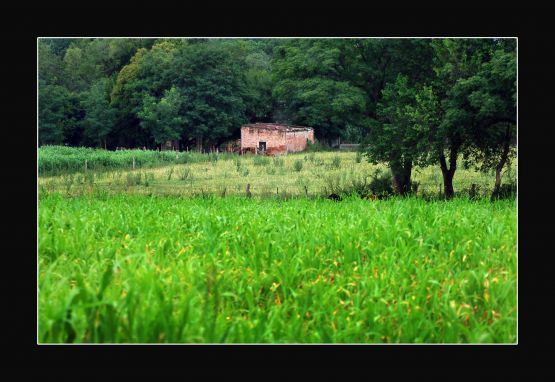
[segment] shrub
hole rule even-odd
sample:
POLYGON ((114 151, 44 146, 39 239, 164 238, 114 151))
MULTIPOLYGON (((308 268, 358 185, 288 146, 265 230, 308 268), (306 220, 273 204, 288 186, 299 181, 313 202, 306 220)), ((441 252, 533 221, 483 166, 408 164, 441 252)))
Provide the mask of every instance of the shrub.
POLYGON ((330 176, 325 179, 324 193, 327 196, 331 194, 342 195, 350 195, 354 194, 363 197, 375 196, 379 198, 384 198, 393 194, 393 190, 391 180, 392 180, 390 172, 383 172, 378 169, 371 175, 365 175, 358 178, 355 178, 348 182, 339 175, 330 176))
POLYGON ((185 168, 180 172, 179 176, 180 180, 184 181, 190 179, 192 179, 192 173, 190 168, 185 168))
POLYGON ((126 186, 131 186, 140 185, 141 183, 141 173, 139 172, 135 173, 131 172, 128 172, 126 178, 126 186))
POLYGON ((498 190, 494 190, 491 196, 491 200, 505 199, 514 198, 516 195, 517 190, 517 186, 516 183, 512 182, 511 183, 503 184, 501 186, 498 190))
POLYGON ((347 194, 356 194, 363 197, 368 195, 372 193, 370 189, 370 185, 368 181, 368 176, 362 176, 351 180, 351 187, 341 192, 347 194))
POLYGON ((95 176, 93 172, 89 171, 87 171, 84 176, 86 182, 91 186, 94 184, 94 178, 95 176))
MULTIPOLYGON (((470 199, 474 200, 479 199, 480 196, 482 191, 482 187, 479 185, 473 183, 469 189, 468 190, 464 190, 468 193, 469 200, 470 199)), ((461 192, 464 193, 464 192, 465 191, 461 192)))
POLYGON ((412 180, 414 181, 411 181, 411 193, 413 194, 417 194, 420 184, 420 182, 416 181, 412 180))
POLYGON ((208 155, 208 160, 213 163, 216 163, 218 161, 219 157, 217 153, 213 152, 213 153, 206 154, 208 155))
POLYGON ((312 163, 314 163, 315 159, 315 153, 313 152, 308 155, 308 160, 312 163))
POLYGON ((168 182, 170 180, 171 180, 172 175, 174 171, 174 168, 172 167, 166 172, 168 182))
POLYGON ((283 158, 276 157, 274 158, 273 159, 273 165, 276 167, 283 167, 285 162, 283 158))
POLYGON ((345 190, 341 185, 341 179, 339 176, 335 175, 330 175, 332 176, 327 176, 323 179, 325 184, 323 188, 323 192, 326 197, 331 194, 335 194, 339 195, 345 192, 345 190))
POLYGON ((372 179, 369 184, 369 189, 373 195, 380 197, 384 197, 392 195, 394 192, 392 185, 392 175, 390 171, 383 171, 377 168, 372 175, 372 179))
POLYGON ((293 165, 294 170, 298 172, 300 172, 302 170, 303 166, 303 161, 301 160, 296 160, 293 165))
POLYGON ((360 163, 362 162, 363 154, 361 151, 357 151, 356 154, 355 161, 356 163, 360 163))
POLYGON ((253 164, 256 166, 264 166, 269 164, 270 163, 270 159, 268 157, 262 156, 255 156, 253 160, 253 164))
POLYGON ((341 164, 341 160, 340 156, 334 156, 332 160, 332 167, 339 168, 340 168, 341 164))
POLYGON ((65 185, 66 193, 70 194, 69 193, 74 182, 74 175, 72 174, 68 174, 70 175, 64 176, 62 178, 62 183, 65 185))
POLYGON ((309 140, 307 140, 307 145, 305 151, 307 152, 311 152, 326 151, 330 149, 325 145, 321 143, 321 142, 317 140, 313 143, 309 140))

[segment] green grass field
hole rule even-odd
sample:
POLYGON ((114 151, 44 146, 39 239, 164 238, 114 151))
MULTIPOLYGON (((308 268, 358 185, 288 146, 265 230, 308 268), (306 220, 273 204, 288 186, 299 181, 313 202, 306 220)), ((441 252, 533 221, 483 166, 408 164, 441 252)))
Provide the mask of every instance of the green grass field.
MULTIPOLYGON (((246 184, 251 184, 250 190, 253 196, 264 198, 277 196, 284 197, 308 196, 313 197, 328 194, 332 187, 348 188, 354 182, 359 182, 365 178, 369 180, 376 169, 387 170, 385 165, 372 165, 363 157, 357 158, 356 152, 326 152, 290 154, 282 157, 240 156, 228 154, 213 154, 181 153, 181 161, 189 154, 189 163, 170 162, 162 163, 154 167, 143 167, 137 166, 135 170, 131 169, 130 157, 122 151, 113 153, 116 158, 122 156, 128 159, 120 167, 99 171, 77 171, 61 175, 52 176, 40 175, 39 184, 45 191, 62 192, 67 195, 77 196, 97 191, 113 194, 121 194, 193 196, 211 194, 228 196, 233 195, 245 196, 246 184)), ((494 174, 486 174, 469 169, 463 169, 461 164, 454 177, 455 192, 464 196, 474 183, 480 195, 488 197, 493 188, 495 178, 494 174)), ((439 195, 442 191, 442 177, 439 165, 423 168, 415 168, 413 172, 413 180, 419 183, 417 195, 421 196, 427 194, 439 195)), ((511 171, 504 173, 504 182, 515 181, 516 164, 512 164, 511 171)), ((60 156, 53 156, 52 151, 46 150, 47 163, 61 161, 60 156)), ((175 152, 164 152, 168 160, 175 159, 175 152)), ((109 154, 96 154, 98 150, 92 150, 88 155, 104 156, 109 154)), ((74 156, 83 155, 79 150, 74 156)), ((142 153, 148 157, 158 154, 146 154, 142 153)), ((80 161, 84 162, 84 157, 80 157, 80 161)))
POLYGON ((148 196, 134 195, 127 193, 93 193, 69 198, 65 193, 40 192, 39 207, 39 315, 38 338, 40 343, 74 342, 149 343, 516 343, 516 200, 495 201, 459 198, 449 201, 428 201, 412 198, 371 201, 348 197, 339 203, 324 199, 298 198, 286 201, 269 198, 148 196))
MULTIPOLYGON (((115 152, 98 150, 51 147, 39 151, 39 342, 180 343, 510 343, 516 342, 516 199, 492 201, 487 198, 494 182, 493 175, 460 168, 453 179, 457 197, 449 202, 426 197, 441 194, 441 171, 436 167, 414 169, 413 178, 420 186, 412 197, 371 201, 344 194, 343 202, 334 202, 321 197, 335 189, 347 190, 385 165, 372 165, 354 152, 297 153, 279 157, 244 156, 131 150, 115 152), (468 190, 474 183, 482 198, 468 199, 468 190), (246 185, 251 184, 252 198, 245 198, 246 185)), ((516 166, 514 162, 503 181, 513 182, 516 166)))

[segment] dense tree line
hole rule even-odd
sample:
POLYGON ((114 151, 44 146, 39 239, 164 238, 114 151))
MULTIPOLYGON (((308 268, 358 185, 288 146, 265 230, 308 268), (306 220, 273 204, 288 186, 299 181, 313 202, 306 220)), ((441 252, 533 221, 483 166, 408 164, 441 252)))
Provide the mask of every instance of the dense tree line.
POLYGON ((159 147, 167 141, 179 142, 180 148, 193 147, 200 149, 219 145, 232 138, 238 138, 241 124, 249 122, 283 122, 314 127, 318 139, 325 142, 337 138, 355 143, 364 143, 369 161, 387 163, 392 171, 396 191, 401 194, 410 193, 412 167, 436 165, 442 169, 445 196, 453 196, 453 177, 461 159, 465 165, 496 173, 495 190, 501 187, 501 171, 516 154, 516 42, 512 39, 156 39, 40 39, 39 44, 39 143, 106 147, 159 147))

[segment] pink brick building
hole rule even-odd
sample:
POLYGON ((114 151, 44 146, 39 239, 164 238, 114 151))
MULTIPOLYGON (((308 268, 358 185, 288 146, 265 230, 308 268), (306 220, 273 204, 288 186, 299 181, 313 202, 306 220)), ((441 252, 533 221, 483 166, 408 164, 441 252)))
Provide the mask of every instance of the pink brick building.
POLYGON ((301 151, 306 148, 308 139, 314 144, 314 130, 309 127, 298 126, 270 123, 257 123, 241 126, 241 146, 240 153, 251 152, 255 154, 262 154, 273 155, 301 151))

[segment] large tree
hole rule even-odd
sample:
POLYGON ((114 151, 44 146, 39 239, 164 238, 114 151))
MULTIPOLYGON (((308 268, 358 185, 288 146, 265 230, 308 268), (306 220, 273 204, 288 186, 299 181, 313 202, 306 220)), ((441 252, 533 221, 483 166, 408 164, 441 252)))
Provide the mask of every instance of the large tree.
MULTIPOLYGON (((454 196, 453 178, 456 171, 459 155, 465 157, 465 164, 481 162, 483 168, 488 168, 491 161, 501 149, 501 158, 507 158, 514 136, 511 129, 516 121, 515 105, 516 87, 515 89, 516 72, 511 53, 503 54, 504 44, 492 39, 445 39, 434 41, 435 59, 434 66, 437 75, 433 82, 434 88, 441 100, 440 106, 434 112, 440 120, 432 138, 444 179, 444 190, 446 197, 454 196)), ((502 168, 506 160, 501 162, 502 168)))
POLYGON ((244 77, 240 65, 230 51, 218 41, 211 41, 201 44, 192 44, 181 47, 175 59, 177 77, 174 84, 180 89, 184 100, 181 111, 185 124, 184 137, 193 137, 199 150, 208 145, 216 145, 232 136, 234 132, 239 130, 242 123, 246 122, 244 97, 246 92, 244 77))
POLYGON ((357 81, 366 92, 370 106, 365 113, 372 126, 366 141, 367 155, 370 162, 385 162, 389 164, 393 176, 395 191, 403 196, 411 190, 412 169, 417 160, 421 161, 428 151, 428 146, 422 144, 422 140, 426 135, 421 131, 424 125, 416 120, 417 95, 433 76, 432 65, 433 51, 428 40, 364 40, 356 43, 355 47, 358 54, 358 62, 357 81))
POLYGON ((112 121, 118 113, 119 119, 125 121, 128 115, 120 116, 119 110, 109 105, 105 96, 108 88, 119 71, 130 59, 140 47, 150 47, 155 40, 127 39, 40 39, 38 43, 39 57, 39 141, 52 144, 97 145, 106 143, 108 132, 113 141, 127 129, 112 129, 112 121))
MULTIPOLYGON (((124 67, 118 75, 112 94, 112 101, 125 117, 119 122, 125 131, 135 131, 142 119, 142 125, 150 127, 140 130, 151 138, 151 143, 158 144, 164 134, 155 136, 153 132, 160 131, 155 126, 164 129, 159 123, 148 122, 149 118, 156 114, 152 110, 169 89, 174 88, 173 94, 178 94, 180 99, 178 115, 182 120, 179 139, 186 145, 194 141, 199 151, 203 146, 217 144, 231 136, 246 120, 246 99, 250 96, 246 88, 244 55, 239 54, 241 47, 236 44, 217 40, 203 41, 164 40, 158 42, 149 49, 139 49, 129 64, 124 67)), ((257 92, 251 93, 251 99, 256 97, 257 92)), ((139 131, 136 136, 142 136, 139 131)))
POLYGON ((277 101, 281 106, 285 122, 314 127, 316 135, 319 139, 329 140, 344 136, 344 132, 351 126, 362 127, 366 125, 362 117, 367 105, 365 92, 351 81, 353 77, 352 68, 348 63, 353 59, 347 55, 351 52, 345 48, 346 42, 341 40, 293 40, 276 48, 276 57, 273 67, 273 71, 276 84, 273 94, 277 101))
POLYGON ((179 140, 182 132, 184 119, 180 114, 180 110, 183 104, 183 100, 181 95, 175 86, 170 89, 165 91, 164 95, 159 101, 151 95, 146 94, 143 103, 143 109, 137 114, 141 121, 141 126, 148 131, 153 136, 155 144, 160 145, 168 141, 179 140))
POLYGON ((101 79, 91 87, 89 91, 85 92, 82 99, 81 104, 85 111, 85 115, 81 123, 83 127, 83 142, 90 145, 97 145, 106 148, 108 135, 113 131, 116 119, 116 110, 110 105, 109 94, 112 85, 108 79, 101 79))
POLYGON ((177 47, 182 42, 179 40, 157 42, 151 49, 143 48, 138 49, 128 64, 119 71, 111 93, 111 103, 118 111, 118 117, 114 132, 119 146, 151 146, 155 144, 149 129, 145 129, 140 126, 140 119, 138 115, 143 109, 145 97, 149 95, 157 99, 161 98, 166 90, 170 88, 174 77, 174 64, 177 47))
POLYGON ((408 85, 408 80, 406 76, 399 75, 395 82, 388 83, 382 93, 382 101, 377 104, 377 116, 381 122, 374 124, 368 139, 368 147, 371 153, 370 158, 374 163, 383 162, 388 163, 392 172, 394 189, 399 195, 404 195, 410 192, 412 167, 415 159, 417 141, 411 118, 411 112, 414 106, 415 99, 414 88, 408 85))
POLYGON ((369 156, 371 161, 375 163, 383 162, 388 163, 392 172, 394 189, 399 195, 405 195, 411 191, 411 181, 412 169, 414 165, 425 166, 429 164, 434 152, 432 146, 430 146, 431 136, 438 120, 435 113, 438 106, 438 101, 430 86, 421 85, 417 86, 411 85, 407 76, 398 75, 396 81, 388 83, 382 93, 382 98, 377 107, 377 117, 380 121, 374 124, 368 139, 369 156))
POLYGON ((39 133, 39 145, 50 144, 62 144, 65 140, 65 134, 68 129, 68 125, 72 122, 69 111, 73 109, 73 105, 70 93, 64 87, 57 85, 48 85, 41 81, 39 84, 39 113, 38 117, 39 133))
POLYGON ((251 122, 273 122, 273 113, 275 105, 272 95, 274 84, 273 78, 271 74, 271 56, 260 48, 254 49, 257 47, 253 44, 249 53, 247 53, 244 60, 245 68, 244 74, 245 84, 245 98, 244 96, 246 118, 251 122))
POLYGON ((495 182, 493 195, 499 192, 501 185, 501 173, 506 164, 510 163, 511 159, 516 156, 516 48, 514 40, 497 40, 491 55, 491 60, 483 64, 481 70, 467 81, 478 84, 469 95, 469 102, 478 121, 473 132, 474 144, 476 150, 467 155, 467 162, 470 157, 474 163, 479 163, 481 171, 495 170, 495 182))
POLYGON ((429 40, 417 39, 323 39, 319 40, 294 40, 277 49, 274 71, 277 83, 273 95, 282 103, 287 115, 292 122, 314 126, 320 138, 355 137, 359 140, 366 138, 368 159, 373 162, 385 161, 390 164, 399 192, 406 193, 410 187, 410 180, 413 162, 414 139, 405 137, 405 127, 409 125, 409 119, 399 110, 414 103, 414 94, 396 94, 403 91, 415 93, 411 89, 427 82, 433 74, 432 67, 433 52, 429 40), (384 91, 390 83, 390 88, 386 91, 384 100, 384 91))

